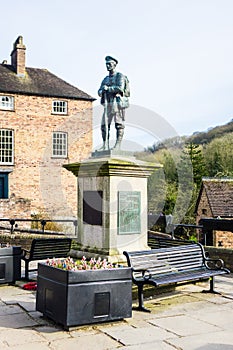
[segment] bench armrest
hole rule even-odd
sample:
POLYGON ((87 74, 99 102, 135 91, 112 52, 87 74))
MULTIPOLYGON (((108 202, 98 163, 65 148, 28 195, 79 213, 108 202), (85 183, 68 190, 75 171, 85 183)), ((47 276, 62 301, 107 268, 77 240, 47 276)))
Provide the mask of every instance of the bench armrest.
MULTIPOLYGON (((151 278, 151 274, 148 269, 144 268, 137 269, 133 268, 132 267, 133 276, 135 271, 135 273, 140 273, 141 271, 141 276, 139 276, 145 280, 147 280, 151 278)), ((136 279, 139 277, 137 276, 138 277, 134 279, 136 279)))
POLYGON ((30 254, 30 251, 26 249, 22 249, 21 252, 21 258, 25 258, 26 256, 30 254))
POLYGON ((205 257, 204 260, 205 265, 208 269, 219 270, 224 268, 224 261, 221 259, 213 259, 205 257))

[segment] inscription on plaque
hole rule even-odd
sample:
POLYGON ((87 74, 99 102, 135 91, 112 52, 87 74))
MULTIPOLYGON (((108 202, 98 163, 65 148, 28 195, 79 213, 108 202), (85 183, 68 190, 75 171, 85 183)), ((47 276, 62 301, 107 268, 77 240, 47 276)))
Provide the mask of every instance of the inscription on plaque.
POLYGON ((91 225, 102 225, 102 202, 103 192, 101 191, 84 191, 83 194, 83 219, 84 223, 91 225))
POLYGON ((141 214, 140 216, 141 208, 141 193, 136 191, 119 191, 118 194, 118 234, 128 234, 141 233, 141 214))

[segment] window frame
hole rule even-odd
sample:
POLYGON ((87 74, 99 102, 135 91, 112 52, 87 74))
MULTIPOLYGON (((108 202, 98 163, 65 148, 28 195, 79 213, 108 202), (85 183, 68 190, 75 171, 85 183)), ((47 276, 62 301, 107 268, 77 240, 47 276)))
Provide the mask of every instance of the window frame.
POLYGON ((0 191, 0 200, 3 199, 9 199, 9 173, 12 171, 5 171, 1 172, 0 170, 0 180, 3 180, 3 192, 2 190, 3 195, 2 196, 0 191))
POLYGON ((68 158, 68 134, 67 132, 59 131, 54 131, 52 134, 52 157, 55 158, 61 158, 63 159, 68 158), (60 136, 65 136, 64 139, 60 138, 60 136), (59 152, 59 151, 63 154, 58 154, 59 152), (63 149, 65 149, 64 153, 63 150, 63 149), (58 142, 60 141, 61 143, 58 142), (64 144, 63 142, 64 141, 64 144))
POLYGON ((52 103, 52 114, 61 115, 67 115, 68 113, 68 101, 62 100, 53 100, 52 103))
POLYGON ((11 129, 0 128, 0 165, 14 165, 14 131, 15 130, 11 129), (9 136, 10 141, 12 142, 7 142, 3 143, 2 140, 2 138, 6 138, 9 136), (7 132, 11 133, 11 135, 2 135, 2 132, 7 132), (7 161, 5 160, 7 157, 12 159, 9 161, 7 161), (9 146, 7 147, 10 143, 11 147, 9 149, 9 146), (9 153, 10 154, 6 154, 8 151, 9 153), (4 153, 5 151, 5 154, 4 153))
POLYGON ((6 95, 0 95, 0 110, 13 111, 14 111, 14 105, 15 101, 14 96, 6 95), (4 101, 4 99, 9 99, 9 101, 4 101))

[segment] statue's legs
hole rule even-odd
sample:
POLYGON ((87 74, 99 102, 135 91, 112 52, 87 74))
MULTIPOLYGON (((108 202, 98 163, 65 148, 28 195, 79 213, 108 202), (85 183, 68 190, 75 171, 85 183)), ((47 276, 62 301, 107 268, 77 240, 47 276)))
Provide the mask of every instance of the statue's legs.
POLYGON ((116 132, 116 141, 114 146, 113 149, 120 149, 122 140, 124 133, 124 127, 125 129, 124 122, 124 115, 125 111, 123 110, 118 111, 120 112, 114 113, 110 113, 108 116, 108 134, 107 136, 105 121, 104 117, 103 115, 101 126, 101 130, 103 142, 103 146, 99 149, 102 150, 109 150, 109 144, 110 130, 110 126, 113 119, 114 117, 116 132))

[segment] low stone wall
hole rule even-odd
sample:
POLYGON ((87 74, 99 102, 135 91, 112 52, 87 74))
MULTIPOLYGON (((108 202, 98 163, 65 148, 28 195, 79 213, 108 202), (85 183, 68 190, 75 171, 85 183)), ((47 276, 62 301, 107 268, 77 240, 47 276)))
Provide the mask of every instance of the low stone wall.
POLYGON ((209 254, 210 256, 210 258, 219 258, 223 260, 225 264, 225 268, 226 266, 232 273, 233 271, 233 249, 222 248, 218 247, 206 246, 205 249, 209 254))
POLYGON ((38 234, 34 233, 35 234, 23 233, 16 233, 12 234, 8 233, 2 233, 0 230, 0 246, 1 244, 3 245, 8 244, 14 246, 21 246, 22 249, 26 249, 29 250, 31 246, 32 240, 35 238, 49 238, 62 237, 62 235, 50 234, 45 234, 47 233, 42 234, 38 234))

